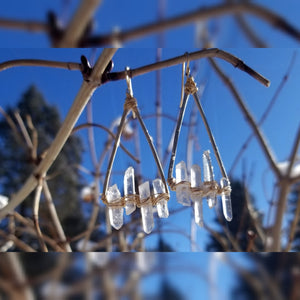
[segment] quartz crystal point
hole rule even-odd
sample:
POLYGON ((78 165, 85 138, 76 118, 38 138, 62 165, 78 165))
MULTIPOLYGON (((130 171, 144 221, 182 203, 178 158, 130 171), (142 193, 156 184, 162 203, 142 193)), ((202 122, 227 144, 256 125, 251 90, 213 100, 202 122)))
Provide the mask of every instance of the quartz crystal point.
MULTIPOLYGON (((168 207, 168 201, 165 199, 160 199, 157 204, 157 208, 158 216, 161 218, 168 218, 169 214, 168 207)), ((165 193, 165 187, 161 179, 157 178, 158 179, 153 180, 153 186, 154 194, 155 196, 159 196, 159 194, 165 193)))
MULTIPOLYGON (((204 178, 204 182, 209 182, 214 181, 214 175, 212 163, 211 164, 210 151, 208 150, 203 153, 203 166, 204 178)), ((216 192, 211 192, 207 197, 208 206, 211 208, 215 206, 217 202, 216 192)))
POLYGON ((134 199, 135 191, 134 168, 130 166, 125 172, 124 179, 124 185, 125 205, 125 209, 126 215, 130 215, 136 208, 136 204, 134 199))
MULTIPOLYGON (((108 207, 109 211, 109 217, 111 226, 115 228, 117 230, 121 228, 123 224, 123 207, 108 207)), ((116 184, 108 188, 108 190, 106 194, 106 196, 108 203, 114 203, 119 201, 121 197, 120 191, 119 190, 116 184)))
MULTIPOLYGON (((203 227, 203 210, 202 197, 200 193, 195 191, 194 193, 192 190, 191 197, 191 198, 194 203, 194 211, 195 221, 199 226, 203 227)), ((191 168, 191 188, 197 188, 201 187, 201 169, 198 165, 194 164, 191 168)))
POLYGON ((150 196, 150 188, 149 181, 147 181, 140 185, 139 186, 139 191, 141 206, 141 210, 142 220, 143 230, 148 234, 153 230, 154 226, 153 211, 152 204, 150 201, 146 203, 148 200, 150 196))
POLYGON ((191 205, 190 198, 190 191, 187 173, 185 161, 180 161, 176 166, 176 184, 180 183, 181 182, 185 182, 175 187, 177 188, 176 189, 176 193, 177 201, 181 204, 185 206, 189 206, 191 205))
MULTIPOLYGON (((226 194, 227 193, 222 192, 221 196, 222 200, 223 214, 227 221, 231 221, 232 219, 232 210, 231 199, 230 195, 226 194)), ((221 188, 228 187, 230 187, 230 183, 228 179, 224 177, 220 180, 220 184, 221 188)))

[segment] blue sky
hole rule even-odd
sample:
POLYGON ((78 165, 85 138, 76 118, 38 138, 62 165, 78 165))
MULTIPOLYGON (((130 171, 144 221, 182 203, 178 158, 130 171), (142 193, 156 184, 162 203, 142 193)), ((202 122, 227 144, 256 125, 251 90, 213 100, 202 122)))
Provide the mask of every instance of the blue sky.
MULTIPOLYGON (((157 19, 157 5, 158 1, 142 1, 134 0, 128 1, 108 0, 103 0, 101 5, 95 14, 95 33, 107 33, 112 31, 116 27, 126 30, 140 25, 153 22, 157 19)), ((55 12, 61 22, 65 24, 70 20, 80 1, 76 0, 72 1, 64 1, 60 0, 48 1, 38 1, 30 0, 28 1, 5 1, 1 6, 0 18, 7 18, 45 22, 46 16, 49 10, 55 12)), ((214 19, 210 24, 210 30, 215 30, 216 34, 214 41, 219 47, 247 47, 251 46, 245 39, 240 30, 235 30, 236 24, 230 16, 223 17, 214 19)), ((31 33, 19 31, 5 30, 0 30, 0 43, 1 47, 49 47, 49 39, 44 34, 38 33, 31 33)), ((247 19, 253 28, 260 32, 261 38, 271 46, 276 47, 292 47, 297 45, 297 43, 259 19, 251 15, 247 15, 247 19)), ((170 30, 165 37, 165 47, 192 47, 196 46, 194 36, 196 28, 192 25, 187 25, 182 27, 170 30)), ((171 17, 203 7, 224 2, 219 0, 210 0, 200 1, 196 0, 184 1, 177 0, 169 1, 165 0, 166 6, 165 17, 171 17)), ((290 20, 291 23, 297 27, 298 21, 298 14, 300 6, 300 2, 295 0, 289 1, 289 6, 281 1, 260 1, 252 1, 268 7, 273 11, 290 20)), ((153 35, 142 39, 128 42, 123 46, 130 47, 155 47, 156 37, 153 35)))
MULTIPOLYGON (((256 119, 260 117, 269 103, 285 73, 298 43, 253 16, 247 16, 247 20, 259 33, 261 38, 276 49, 249 49, 250 45, 231 17, 226 16, 210 22, 209 28, 216 31, 214 45, 232 53, 242 59, 250 66, 271 80, 271 86, 266 88, 247 75, 225 63, 220 62, 238 88, 256 119)), ((242 143, 251 131, 229 93, 216 76, 205 60, 201 60, 195 78, 198 85, 205 84, 202 100, 203 106, 219 147, 226 169, 229 170, 234 158, 242 143)), ((43 94, 47 101, 59 107, 62 118, 65 117, 79 89, 82 79, 80 72, 52 69, 23 67, 0 72, 0 104, 3 108, 17 103, 30 84, 35 84, 43 94)), ((297 57, 290 76, 271 113, 262 128, 279 161, 285 161, 288 157, 299 122, 299 86, 300 54, 297 49, 297 57)), ((35 34, 19 31, 5 30, 0 28, 0 62, 20 58, 35 58, 79 62, 82 54, 90 58, 99 55, 102 50, 86 49, 45 49, 50 46, 49 39, 43 34, 35 34)), ((103 0, 103 4, 95 15, 95 33, 108 33, 117 25, 124 30, 157 20, 157 1, 131 1, 103 0)), ((37 1, 5 1, 1 4, 0 18, 44 21, 48 10, 53 10, 64 24, 69 20, 78 5, 79 1, 37 1), (66 11, 63 4, 68 2, 70 10, 66 11)), ((247 174, 253 168, 254 172, 251 180, 250 191, 255 196, 257 208, 266 214, 269 200, 274 182, 274 178, 257 142, 253 141, 244 156, 247 174)), ((125 80, 106 84, 98 89, 92 99, 94 121, 109 127, 113 120, 121 115, 126 87, 125 80)), ((124 70, 125 66, 136 67, 154 62, 156 57, 157 37, 153 35, 139 40, 129 42, 124 45, 129 48, 119 50, 114 57, 115 66, 114 70, 124 70)), ((176 251, 190 251, 190 243, 186 236, 190 231, 190 225, 193 220, 192 208, 188 208, 181 212, 173 215, 160 223, 166 233, 162 235, 176 251), (178 230, 177 234, 168 230, 178 230)), ((196 49, 195 28, 192 24, 171 30, 166 33, 163 54, 163 60, 196 49)), ((177 117, 181 84, 181 66, 176 66, 162 71, 162 95, 163 111, 177 117)), ((154 114, 155 88, 155 73, 152 73, 133 79, 133 90, 143 116, 154 114)), ((183 291, 190 294, 188 299, 199 299, 199 294, 208 299, 209 294, 207 285, 196 276, 189 276, 187 281, 187 274, 174 272, 168 275, 171 281, 183 291)), ((270 8, 284 17, 289 19, 292 24, 300 29, 299 21, 300 1, 292 0, 287 4, 282 1, 254 1, 270 8)), ((204 6, 220 3, 218 0, 192 1, 167 1, 166 17, 171 17, 204 6)), ((207 271, 212 257, 206 253, 196 255, 184 254, 166 255, 166 260, 171 260, 170 265, 179 261, 197 266, 201 270, 207 271)), ((219 263, 217 269, 218 293, 224 297, 234 283, 234 271, 224 264, 219 263)), ((142 173, 150 180, 154 179, 156 171, 144 139, 143 141, 142 173)), ((197 130, 200 145, 200 149, 194 153, 194 163, 201 164, 201 152, 210 147, 203 125, 200 120, 197 130)), ((187 128, 183 128, 180 138, 176 163, 185 158, 187 128)), ((116 171, 124 171, 132 161, 119 150, 117 154, 118 163, 113 166, 116 171)), ((163 118, 163 143, 167 145, 174 125, 172 121, 163 118)), ((95 134, 98 156, 102 149, 107 136, 99 129, 95 129, 95 134)), ((198 250, 204 251, 207 240, 207 234, 199 228, 197 234, 198 250)), ((212 226, 215 213, 204 204, 204 221, 212 226)), ((152 275, 142 283, 145 290, 159 282, 159 278, 152 275)), ((155 138, 155 119, 144 119, 150 133, 155 138)), ((170 211, 181 208, 176 200, 173 192, 169 203, 170 211)), ((146 237, 146 244, 149 248, 157 242, 157 233, 146 237)), ((91 168, 89 153, 87 148, 84 157, 84 167, 91 168)), ((241 162, 233 175, 237 178, 241 177, 243 171, 241 162)), ((192 105, 191 99, 186 112, 185 121, 189 117, 192 105)), ((213 156, 216 178, 220 179, 216 161, 213 156)), ((86 111, 80 117, 78 124, 86 122, 86 111)), ((121 176, 113 176, 112 180, 119 183, 123 180, 121 176)), ((79 134, 86 142, 86 131, 82 130, 79 134)), ((235 258, 244 261, 241 254, 234 254, 235 258)), ((130 142, 125 142, 126 146, 132 149, 130 142)), ((92 179, 87 176, 85 179, 88 184, 92 179)), ((155 229, 159 226, 156 218, 155 229)), ((164 170, 167 172, 168 162, 164 170)))
MULTIPOLYGON (((204 59, 199 62, 199 70, 195 75, 196 82, 205 84, 202 103, 219 148, 226 169, 229 170, 241 145, 251 131, 248 125, 231 96, 204 59)), ((58 106, 63 119, 65 117, 78 90, 82 81, 82 75, 77 71, 31 67, 21 67, 0 72, 2 87, 0 92, 1 106, 13 105, 18 102, 22 94, 31 83, 37 85, 47 101, 58 106)), ((267 106, 285 73, 295 49, 225 49, 242 59, 250 66, 271 80, 271 86, 266 88, 252 78, 225 62, 220 63, 234 82, 257 121, 267 106)), ((300 104, 297 100, 300 57, 298 55, 288 81, 268 118, 262 128, 279 161, 283 161, 288 158, 299 121, 298 114, 300 104)), ((257 208, 266 215, 268 207, 267 202, 271 193, 274 179, 267 163, 257 142, 253 141, 244 156, 246 163, 246 171, 248 175, 253 166, 254 172, 250 186, 251 193, 255 196, 257 208)), ((127 83, 123 80, 102 85, 92 97, 93 113, 94 121, 109 127, 114 120, 121 115, 127 83)), ((134 95, 137 99, 141 113, 151 135, 156 138, 155 118, 145 118, 155 112, 155 72, 132 79, 134 95)), ((19 58, 39 58, 78 62, 81 54, 91 57, 93 49, 0 49, 0 61, 19 58)), ((185 235, 189 235, 192 212, 191 207, 179 213, 172 215, 161 223, 166 232, 164 236, 177 251, 190 251, 189 240, 185 235), (183 234, 174 233, 173 230, 177 230, 183 234)), ((174 117, 178 115, 181 84, 181 65, 162 70, 162 104, 164 112, 174 117)), ((154 62, 156 51, 152 49, 119 49, 114 57, 115 71, 124 70, 127 65, 133 68, 154 62)), ((141 167, 143 176, 148 180, 155 180, 156 168, 149 149, 141 131, 140 132, 142 151, 141 167)), ((193 162, 202 166, 202 152, 210 147, 208 138, 199 116, 199 123, 196 131, 201 149, 195 149, 193 162)), ((113 171, 122 173, 134 162, 119 149, 113 171)), ((186 159, 186 149, 187 129, 183 128, 179 140, 176 163, 186 159)), ((163 150, 168 143, 174 126, 174 122, 163 118, 163 150)), ((107 137, 101 129, 94 129, 98 156, 100 155, 107 137)), ((196 49, 163 49, 163 60, 196 49)), ((212 219, 216 214, 204 204, 204 215, 206 223, 213 226, 212 219)), ((200 228, 198 234, 198 250, 204 250, 206 235, 200 228)), ((93 169, 87 146, 82 164, 89 169, 93 169)), ((176 201, 173 191, 169 204, 171 211, 181 207, 176 201)), ((158 234, 152 234, 145 239, 149 247, 156 242, 158 234)), ((117 183, 122 190, 123 175, 114 175, 111 182, 117 183)), ((242 161, 234 172, 234 177, 242 178, 242 161)), ((184 120, 188 120, 193 102, 191 97, 184 120)), ((214 156, 212 156, 216 177, 219 181, 220 175, 214 156)), ((124 145, 134 152, 132 141, 124 141, 124 145)), ((80 118, 77 124, 86 123, 86 111, 80 118)), ((81 130, 80 135, 87 142, 86 130, 81 130)), ((84 175, 87 184, 93 179, 84 175)), ((168 162, 164 169, 167 174, 168 162)), ((102 51, 97 50, 96 56, 102 51)), ((155 230, 158 225, 157 220, 155 230)))

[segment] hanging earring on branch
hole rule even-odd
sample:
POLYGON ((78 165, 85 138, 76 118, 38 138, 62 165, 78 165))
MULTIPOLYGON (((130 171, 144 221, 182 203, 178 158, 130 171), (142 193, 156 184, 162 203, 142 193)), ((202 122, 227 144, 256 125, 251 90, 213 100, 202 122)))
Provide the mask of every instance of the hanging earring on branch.
POLYGON ((184 80, 184 70, 186 78, 186 82, 182 88, 179 116, 177 122, 169 168, 168 173, 168 183, 172 190, 176 190, 177 201, 181 204, 187 206, 191 206, 191 199, 194 204, 195 221, 199 226, 203 226, 203 217, 202 198, 206 197, 209 207, 211 208, 215 206, 217 202, 217 195, 221 195, 222 201, 223 213, 227 221, 232 221, 232 211, 230 195, 231 191, 230 183, 212 132, 209 126, 203 109, 197 93, 198 89, 194 80, 190 73, 188 53, 187 55, 187 63, 186 72, 185 69, 185 63, 183 63, 182 74, 182 87, 184 80), (220 181, 220 187, 214 178, 214 173, 209 150, 206 150, 203 154, 203 182, 201 182, 201 168, 197 165, 191 166, 190 181, 189 180, 185 162, 182 161, 177 164, 175 170, 176 178, 173 178, 173 172, 177 149, 178 140, 186 107, 190 94, 192 94, 201 116, 210 140, 212 147, 223 177, 220 181))
POLYGON ((127 88, 126 95, 122 117, 119 125, 118 130, 113 148, 108 165, 102 196, 103 202, 108 206, 110 222, 115 229, 120 229, 123 224, 123 210, 124 206, 127 216, 136 210, 136 206, 141 208, 142 221, 143 229, 146 233, 150 233, 154 229, 153 210, 153 206, 157 205, 158 216, 161 218, 167 218, 169 214, 167 203, 169 199, 169 192, 161 164, 157 153, 147 129, 143 121, 138 108, 137 101, 133 96, 131 80, 129 76, 129 68, 126 68, 126 78, 127 88), (134 119, 135 117, 139 122, 149 145, 161 178, 153 179, 153 193, 151 196, 149 180, 141 184, 138 186, 139 194, 136 193, 134 171, 133 167, 129 167, 125 172, 124 179, 124 196, 123 198, 116 184, 108 188, 112 168, 116 153, 125 124, 127 116, 131 111, 134 119))

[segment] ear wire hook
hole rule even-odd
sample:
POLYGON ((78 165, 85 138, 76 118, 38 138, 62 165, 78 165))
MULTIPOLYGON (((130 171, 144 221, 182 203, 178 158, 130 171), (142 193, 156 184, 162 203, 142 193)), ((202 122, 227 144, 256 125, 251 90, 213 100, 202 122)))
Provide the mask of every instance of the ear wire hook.
POLYGON ((134 118, 137 118, 141 126, 147 141, 149 145, 153 156, 158 169, 159 174, 163 182, 166 191, 167 199, 169 199, 169 192, 164 174, 163 169, 156 150, 138 109, 137 102, 133 96, 133 92, 131 80, 130 75, 129 77, 130 68, 126 66, 126 81, 127 85, 126 98, 124 103, 124 107, 123 112, 119 126, 118 131, 116 135, 115 141, 108 165, 105 179, 103 189, 102 199, 105 204, 107 204, 106 195, 106 191, 107 191, 112 168, 120 141, 123 130, 124 129, 127 117, 127 116, 131 110, 134 118))
POLYGON ((179 107, 181 108, 183 104, 184 93, 185 91, 184 76, 189 77, 190 75, 190 70, 189 66, 190 62, 189 57, 189 53, 187 52, 185 53, 186 59, 186 61, 182 63, 182 75, 181 92, 181 98, 179 107), (185 66, 186 64, 186 68, 185 66))
POLYGON ((129 76, 130 68, 127 66, 125 70, 126 74, 127 91, 127 92, 132 98, 133 96, 133 92, 132 88, 131 77, 129 76))

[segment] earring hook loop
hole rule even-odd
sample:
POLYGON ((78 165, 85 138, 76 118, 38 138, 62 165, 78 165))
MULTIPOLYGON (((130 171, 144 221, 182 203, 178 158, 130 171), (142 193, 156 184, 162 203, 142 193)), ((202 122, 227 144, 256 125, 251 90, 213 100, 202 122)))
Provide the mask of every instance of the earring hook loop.
POLYGON ((127 66, 125 70, 126 74, 127 91, 127 93, 132 97, 133 97, 133 93, 131 79, 130 74, 129 76, 130 71, 130 67, 127 66))

